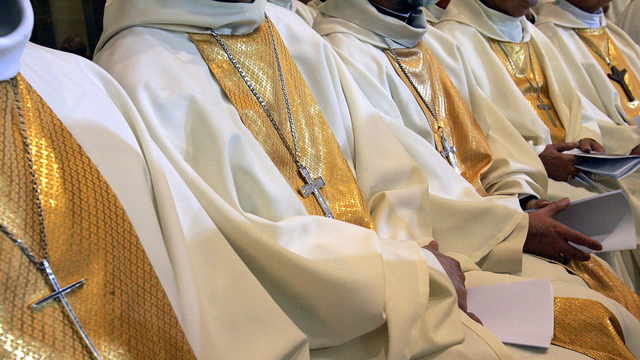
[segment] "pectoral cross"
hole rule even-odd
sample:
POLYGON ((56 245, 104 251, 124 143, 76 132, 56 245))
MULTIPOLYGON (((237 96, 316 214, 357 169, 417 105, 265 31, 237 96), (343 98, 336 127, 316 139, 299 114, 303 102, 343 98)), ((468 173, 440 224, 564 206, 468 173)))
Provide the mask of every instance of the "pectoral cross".
POLYGON ((299 170, 303 177, 305 184, 301 188, 302 194, 304 198, 306 198, 313 194, 320 205, 326 217, 329 218, 334 219, 334 216, 320 191, 320 189, 324 188, 326 185, 322 177, 320 177, 313 179, 307 168, 303 165, 299 163, 299 170))
POLYGON ((631 90, 626 82, 625 77, 627 73, 626 68, 621 71, 615 66, 611 66, 611 73, 607 75, 610 79, 619 84, 622 88, 630 102, 636 101, 634 97, 631 90))
POLYGON ((455 155, 457 152, 456 148, 450 144, 449 140, 447 139, 442 131, 440 131, 440 136, 443 149, 442 148, 441 154, 444 158, 448 160, 455 171, 459 174, 461 173, 460 169, 459 169, 455 155))
POLYGON ((540 110, 544 110, 546 113, 553 126, 557 128, 558 126, 557 122, 556 121, 552 115, 550 111, 552 108, 550 104, 546 104, 540 95, 538 95, 538 97, 540 104, 537 104, 537 106, 540 110))
POLYGON ((86 282, 86 278, 63 288, 60 287, 54 274, 49 265, 47 260, 43 260, 42 263, 46 275, 54 290, 54 292, 37 302, 32 307, 32 311, 44 305, 50 301, 55 299, 59 299, 85 342, 97 360, 102 360, 102 358, 88 336, 67 300, 65 294, 76 288, 81 286, 86 282))

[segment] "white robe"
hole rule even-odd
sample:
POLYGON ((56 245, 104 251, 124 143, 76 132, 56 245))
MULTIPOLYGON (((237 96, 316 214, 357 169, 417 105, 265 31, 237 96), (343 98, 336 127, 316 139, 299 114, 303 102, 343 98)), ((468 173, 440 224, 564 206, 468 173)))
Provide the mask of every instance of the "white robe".
MULTIPOLYGON (((311 355, 321 357, 328 351, 334 351, 343 358, 354 358, 356 352, 365 357, 364 348, 397 360, 431 354, 432 359, 463 350, 476 351, 489 357, 511 358, 502 344, 485 329, 474 324, 458 311, 453 288, 445 274, 429 266, 417 242, 391 236, 406 233, 404 223, 390 220, 377 223, 377 233, 348 223, 309 215, 296 194, 245 126, 185 31, 207 33, 212 28, 224 33, 247 34, 263 23, 265 8, 286 44, 306 44, 289 49, 351 164, 358 164, 357 177, 365 180, 363 190, 366 197, 377 195, 378 210, 373 217, 396 219, 393 204, 404 202, 415 204, 427 201, 427 183, 404 149, 384 132, 384 123, 369 112, 369 105, 358 92, 343 93, 337 75, 346 74, 327 44, 299 19, 283 8, 257 0, 252 3, 140 1, 112 1, 106 8, 104 36, 100 43, 96 61, 118 79, 136 104, 154 142, 168 159, 173 171, 186 183, 193 194, 239 255, 280 306, 306 335, 312 349, 324 349, 311 355), (386 176, 391 169, 399 176, 386 176)), ((201 270, 199 282, 205 282, 213 264, 200 254, 211 246, 205 241, 189 247, 193 265, 201 270)), ((431 241, 432 235, 425 233, 420 243, 431 241)), ((424 225, 429 225, 428 213, 424 225)))
MULTIPOLYGON (((424 140, 430 136, 424 136, 427 121, 421 109, 405 84, 397 75, 381 48, 386 48, 378 33, 394 34, 391 39, 408 47, 411 38, 416 43, 421 37, 448 71, 467 99, 472 98, 475 109, 481 112, 481 118, 489 114, 496 116, 501 115, 490 110, 491 104, 479 94, 474 97, 469 95, 475 86, 472 79, 464 80, 460 68, 471 74, 457 46, 443 34, 432 28, 424 29, 414 29, 390 17, 382 16, 365 1, 329 0, 319 7, 320 13, 314 22, 314 27, 337 51, 360 86, 378 110, 388 115, 387 119, 395 137, 408 148, 422 149, 423 153, 414 150, 413 154, 418 161, 424 154, 424 149, 433 149, 432 145, 424 140), (418 126, 424 130, 413 133, 418 126)), ((581 279, 569 274, 562 268, 527 255, 523 256, 520 248, 519 256, 522 262, 522 273, 532 277, 552 279, 557 296, 596 298, 622 312, 629 336, 635 336, 640 328, 640 324, 617 305, 585 287, 581 279)), ((437 153, 431 160, 434 165, 429 173, 430 191, 446 191, 452 193, 466 187, 462 183, 449 180, 450 184, 439 180, 439 171, 451 177, 449 164, 438 159, 437 153)), ((473 270, 466 273, 468 286, 507 281, 513 281, 518 278, 476 272, 477 268, 468 258, 462 261, 464 270, 473 270)), ((545 354, 552 358, 585 357, 563 349, 554 347, 545 354)), ((532 357, 535 353, 528 349, 510 348, 516 357, 532 357)), ((521 140, 524 152, 531 151, 528 144, 521 140)), ((464 247, 463 239, 458 239, 458 247, 464 247)), ((446 212, 446 206, 437 206, 441 212, 446 212)), ((435 233, 436 224, 434 222, 434 236, 437 241, 441 240, 435 233)), ((477 231, 468 227, 468 234, 477 231)), ((634 349, 635 353, 639 354, 640 349, 634 349)), ((460 218, 464 215, 451 214, 460 218)), ((514 137, 520 139, 516 131, 514 137)), ((419 162, 424 165, 430 161, 419 162)), ((502 127, 511 127, 506 123, 502 127)), ((441 233, 446 238, 448 233, 441 233)))
POLYGON ((627 7, 620 15, 617 20, 616 23, 620 28, 626 32, 629 36, 636 44, 640 45, 640 1, 634 0, 627 7))
MULTIPOLYGON (((564 0, 558 0, 542 6, 536 26, 546 35, 561 56, 576 87, 585 98, 612 119, 619 129, 601 127, 606 140, 603 144, 608 151, 614 153, 626 153, 632 149, 640 143, 640 128, 627 126, 626 121, 632 122, 625 113, 620 104, 620 96, 605 73, 579 37, 572 29, 577 28, 589 28, 587 24, 561 7, 569 8, 576 12, 587 21, 593 22, 595 27, 604 26, 636 75, 640 77, 640 49, 622 30, 605 19, 604 15, 594 16, 579 10, 564 0)), ((620 184, 630 201, 636 221, 637 240, 640 244, 640 174, 637 172, 617 182, 610 181, 612 187, 620 184)), ((627 267, 630 274, 634 274, 634 268, 640 264, 640 250, 634 250, 632 258, 627 259, 627 267)), ((636 288, 640 288, 640 275, 636 273, 632 279, 636 288)))
POLYGON ((187 338, 199 359, 308 359, 307 339, 279 308, 229 245, 186 188, 170 170, 165 173, 166 160, 153 146, 129 97, 109 74, 84 58, 27 43, 33 24, 33 12, 27 0, 19 0, 23 16, 18 30, 0 38, 0 69, 13 69, 2 74, 0 80, 7 79, 19 71, 57 115, 98 168, 122 204, 181 323, 187 338), (206 245, 198 256, 206 258, 211 264, 206 273, 190 264, 188 248, 204 241, 206 245), (207 279, 195 279, 205 274, 207 279))
POLYGON ((627 7, 620 15, 617 20, 616 23, 622 30, 626 32, 629 36, 636 44, 640 45, 640 1, 632 1, 627 7))
POLYGON ((329 0, 318 8, 321 13, 314 23, 314 29, 333 46, 371 102, 386 118, 396 137, 409 148, 428 177, 431 207, 440 210, 432 215, 437 220, 432 223, 434 236, 444 251, 452 251, 467 255, 473 262, 479 262, 485 270, 509 273, 520 273, 522 264, 522 249, 528 229, 528 218, 522 211, 515 195, 545 194, 546 174, 536 155, 524 141, 510 143, 508 139, 517 137, 517 133, 508 125, 507 121, 473 83, 470 72, 458 71, 464 62, 447 36, 432 28, 414 28, 388 17, 379 17, 377 11, 364 0, 345 2, 329 0), (391 34, 390 39, 412 47, 422 38, 439 60, 464 98, 473 110, 480 125, 487 136, 495 160, 481 179, 484 187, 491 196, 482 198, 467 181, 455 172, 435 149, 432 131, 422 109, 410 90, 396 73, 391 63, 380 47, 387 47, 376 31, 359 26, 365 22, 374 29, 391 34), (506 126, 490 125, 490 119, 502 119, 506 126), (473 239, 468 236, 470 231, 474 232, 473 239), (466 226, 459 226, 462 218, 466 226), (507 204, 509 211, 503 209, 507 204))
POLYGON ((292 11, 302 18, 308 25, 312 25, 314 19, 317 14, 317 11, 315 7, 311 7, 306 5, 302 2, 298 0, 267 0, 270 2, 288 9, 292 11))
POLYGON ((609 7, 605 15, 608 21, 613 22, 611 23, 616 23, 628 5, 630 4, 631 0, 614 0, 610 2, 609 7))

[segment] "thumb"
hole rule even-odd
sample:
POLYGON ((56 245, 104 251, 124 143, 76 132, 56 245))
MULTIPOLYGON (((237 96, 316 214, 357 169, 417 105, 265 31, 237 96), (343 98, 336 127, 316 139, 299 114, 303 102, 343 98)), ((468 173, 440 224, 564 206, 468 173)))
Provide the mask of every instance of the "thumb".
POLYGON ((563 152, 569 150, 576 149, 574 148, 578 147, 578 143, 572 142, 561 142, 563 143, 558 143, 552 144, 553 148, 557 151, 559 152, 563 152))
POLYGON ((537 210, 543 212, 550 217, 552 217, 564 210, 569 206, 570 202, 569 198, 563 198, 563 199, 553 202, 548 205, 540 210, 537 210))
POLYGON ((428 250, 435 251, 439 251, 439 247, 438 243, 434 240, 432 240, 426 245, 422 247, 428 250))

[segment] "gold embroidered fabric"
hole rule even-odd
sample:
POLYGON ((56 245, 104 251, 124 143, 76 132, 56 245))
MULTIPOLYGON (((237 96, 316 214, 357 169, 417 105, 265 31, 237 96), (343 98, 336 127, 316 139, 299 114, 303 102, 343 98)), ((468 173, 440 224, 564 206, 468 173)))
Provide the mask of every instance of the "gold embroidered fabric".
MULTIPOLYGON (((630 102, 624 91, 620 84, 610 79, 610 81, 618 92, 622 106, 629 120, 630 120, 640 115, 640 81, 637 74, 635 74, 622 53, 620 51, 614 41, 607 32, 605 27, 594 29, 574 29, 579 36, 582 42, 588 41, 590 45, 598 49, 601 55, 609 56, 612 66, 616 66, 621 71, 626 68, 627 72, 625 80, 635 98, 635 101, 630 102), (607 47, 607 37, 609 46, 607 47)), ((584 44, 606 74, 611 74, 611 67, 587 45, 584 44)), ((632 121, 629 125, 634 125, 632 121)))
POLYGON ((619 322, 615 316, 607 307, 596 301, 588 299, 555 297, 554 302, 554 336, 551 343, 580 353, 597 360, 634 360, 635 358, 626 346, 623 332, 619 322))
POLYGON ((422 95, 432 107, 431 101, 435 98, 435 108, 440 123, 443 127, 445 135, 457 150, 456 157, 462 176, 475 187, 477 192, 483 196, 487 195, 480 178, 493 162, 492 154, 486 138, 469 107, 438 61, 424 42, 420 41, 415 48, 395 49, 399 59, 418 88, 419 94, 415 90, 396 62, 394 57, 390 50, 384 50, 395 70, 412 92, 429 121, 434 137, 436 149, 440 152, 442 151, 442 144, 435 120, 418 94, 422 95))
POLYGON ((624 307, 640 321, 640 297, 623 283, 618 277, 609 270, 592 255, 590 260, 586 262, 571 261, 566 267, 568 270, 582 278, 590 288, 619 303, 624 307))
POLYGON ((566 142, 566 131, 550 96, 548 83, 544 72, 535 51, 531 52, 531 61, 529 55, 529 48, 526 43, 521 43, 501 42, 494 39, 490 39, 490 44, 493 51, 499 59, 520 91, 525 97, 538 116, 549 129, 553 143, 566 142), (554 126, 546 112, 538 107, 540 103, 536 89, 530 84, 539 85, 542 100, 551 107, 550 112, 556 122, 557 126, 554 126), (505 50, 510 54, 516 68, 514 68, 506 54, 501 49, 500 42, 504 46, 505 50), (535 69, 535 74, 531 64, 532 59, 535 69))
MULTIPOLYGON (((67 294, 67 298, 89 336, 104 359, 195 359, 167 297, 123 208, 106 181, 75 139, 44 101, 22 76, 18 75, 17 80, 23 112, 33 153, 35 169, 40 187, 49 242, 50 264, 62 287, 84 278, 89 279, 83 286, 67 294)), ((53 301, 39 310, 31 312, 30 305, 53 291, 38 268, 5 235, 0 238, 0 359, 93 359, 59 301, 53 301)), ((0 114, 3 120, 2 133, 3 139, 0 143, 0 221, 26 243, 39 260, 43 258, 41 236, 34 190, 20 129, 19 119, 11 83, 3 80, 0 84, 0 114)))
MULTIPOLYGON (((290 104, 299 141, 302 161, 309 170, 313 178, 322 177, 327 185, 321 191, 336 219, 373 229, 374 224, 358 185, 349 165, 322 112, 274 25, 274 34, 286 83, 290 104)), ((214 37, 209 34, 190 34, 191 38, 214 75, 235 107, 244 123, 294 190, 310 214, 325 216, 315 197, 303 198, 300 188, 305 184, 293 160, 264 111, 214 37)), ((268 25, 264 22, 256 31, 246 35, 220 35, 227 47, 267 105, 292 148, 294 143, 292 136, 281 82, 268 25)))

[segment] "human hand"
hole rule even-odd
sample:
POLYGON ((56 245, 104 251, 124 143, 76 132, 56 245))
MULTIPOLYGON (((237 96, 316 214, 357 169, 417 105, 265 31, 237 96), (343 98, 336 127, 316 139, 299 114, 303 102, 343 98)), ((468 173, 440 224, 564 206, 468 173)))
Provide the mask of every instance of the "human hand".
POLYGON ((552 203, 541 209, 529 213, 529 230, 524 246, 524 252, 530 253, 563 263, 566 263, 572 260, 583 261, 589 261, 590 255, 576 248, 568 243, 569 241, 575 244, 584 246, 593 250, 602 250, 602 244, 568 227, 553 219, 554 216, 564 210, 569 206, 569 199, 565 198, 552 203))
POLYGON ((581 170, 574 167, 578 162, 577 157, 573 155, 563 154, 563 151, 571 150, 576 148, 580 145, 576 143, 565 142, 547 145, 544 150, 539 156, 544 166, 549 178, 558 181, 568 181, 579 174, 581 170))
POLYGON ((640 145, 638 145, 633 149, 631 150, 630 155, 640 155, 640 145))
POLYGON ((592 139, 588 138, 584 138, 579 141, 579 149, 586 153, 590 153, 592 151, 601 153, 605 153, 605 150, 603 146, 596 141, 592 139))
POLYGON ((440 263, 453 284, 456 291, 458 302, 458 307, 463 311, 471 318, 482 325, 481 320, 474 314, 467 311, 467 292, 465 284, 466 278, 461 269, 460 263, 456 260, 439 252, 439 247, 437 241, 431 241, 429 244, 423 247, 433 253, 440 263))
POLYGON ((525 205, 524 210, 535 210, 543 208, 547 206, 552 203, 547 199, 532 199, 525 205))

